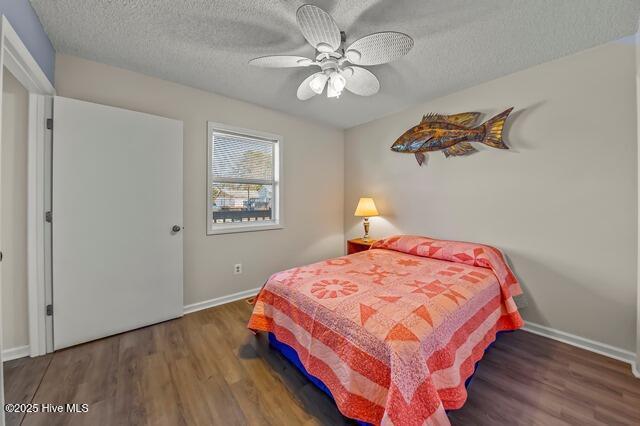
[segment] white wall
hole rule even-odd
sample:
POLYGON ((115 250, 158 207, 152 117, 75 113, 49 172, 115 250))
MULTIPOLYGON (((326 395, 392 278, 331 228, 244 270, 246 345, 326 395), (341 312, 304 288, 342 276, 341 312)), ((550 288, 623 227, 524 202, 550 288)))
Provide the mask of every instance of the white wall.
POLYGON ((528 305, 522 312, 526 320, 635 352, 636 320, 636 246, 637 222, 635 51, 632 40, 622 40, 531 68, 421 105, 391 116, 347 130, 345 138, 345 232, 348 238, 361 234, 361 221, 352 216, 359 196, 373 196, 383 217, 372 219, 372 236, 378 237, 395 233, 421 234, 439 238, 482 242, 495 245, 505 250, 527 294, 528 305), (482 151, 467 157, 445 159, 442 153, 430 153, 428 163, 419 168, 412 155, 390 152, 389 147, 400 134, 418 123, 424 113, 485 112, 486 118, 511 106, 516 108, 506 129, 506 140, 513 149, 506 151, 481 147, 482 151))
POLYGON ((243 102, 132 72, 70 56, 57 55, 55 88, 59 95, 159 115, 184 121, 184 265, 185 305, 200 302, 261 286, 273 272, 343 254, 343 131, 243 102), (207 145, 206 140, 207 120, 283 135, 284 157, 283 174, 285 229, 245 233, 206 236, 206 185, 207 145), (243 263, 243 275, 233 275, 233 266, 237 263, 243 263))
POLYGON ((28 93, 9 71, 3 69, 2 117, 1 190, 0 232, 2 236, 2 251, 4 256, 1 269, 2 298, 2 328, 3 348, 6 350, 28 345, 27 278, 27 250, 26 246, 27 236, 27 137, 28 115, 28 93))

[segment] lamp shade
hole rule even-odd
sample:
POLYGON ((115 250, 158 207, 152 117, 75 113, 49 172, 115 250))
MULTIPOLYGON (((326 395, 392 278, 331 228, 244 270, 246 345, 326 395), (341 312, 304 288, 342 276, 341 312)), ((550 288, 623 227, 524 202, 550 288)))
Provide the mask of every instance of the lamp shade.
POLYGON ((374 202, 372 198, 360 198, 354 216, 361 217, 365 217, 378 216, 379 214, 374 202))

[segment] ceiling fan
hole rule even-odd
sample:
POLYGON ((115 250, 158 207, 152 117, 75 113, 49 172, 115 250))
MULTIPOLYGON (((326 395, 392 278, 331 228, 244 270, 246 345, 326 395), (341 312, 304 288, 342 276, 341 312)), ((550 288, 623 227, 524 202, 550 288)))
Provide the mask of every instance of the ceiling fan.
POLYGON ((344 89, 361 96, 371 96, 379 91, 380 83, 374 74, 358 65, 368 66, 388 63, 407 54, 413 46, 413 39, 405 34, 391 31, 374 33, 358 39, 345 49, 340 49, 346 38, 345 33, 340 31, 332 17, 325 11, 315 6, 306 4, 298 8, 296 14, 297 22, 304 37, 316 50, 317 54, 315 60, 300 56, 277 55, 260 57, 250 60, 249 64, 262 67, 277 68, 319 66, 321 70, 307 77, 298 87, 297 96, 301 101, 322 93, 327 86, 327 98, 338 98, 344 89))

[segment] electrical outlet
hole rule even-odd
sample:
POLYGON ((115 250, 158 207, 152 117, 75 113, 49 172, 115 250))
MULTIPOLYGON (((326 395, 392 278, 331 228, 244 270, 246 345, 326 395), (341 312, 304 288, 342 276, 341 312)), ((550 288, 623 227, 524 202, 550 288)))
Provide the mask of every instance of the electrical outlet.
POLYGON ((242 264, 235 264, 234 267, 234 274, 241 274, 242 272, 242 264))

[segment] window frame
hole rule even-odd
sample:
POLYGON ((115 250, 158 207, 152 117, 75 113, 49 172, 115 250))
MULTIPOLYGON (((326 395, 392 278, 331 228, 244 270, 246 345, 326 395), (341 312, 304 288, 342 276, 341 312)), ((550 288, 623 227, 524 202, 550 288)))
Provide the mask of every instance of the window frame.
POLYGON ((259 231, 280 229, 284 229, 284 221, 282 205, 283 184, 282 186, 283 142, 282 136, 270 133, 237 127, 215 122, 207 121, 207 157, 206 161, 207 169, 206 191, 207 195, 206 202, 206 225, 207 235, 213 235, 259 231), (258 181, 253 179, 215 179, 212 174, 213 134, 217 132, 233 134, 244 138, 264 140, 274 143, 273 168, 273 181, 265 181, 260 183, 273 185, 272 220, 260 222, 249 222, 214 224, 211 201, 212 182, 231 183, 254 183, 258 181))

